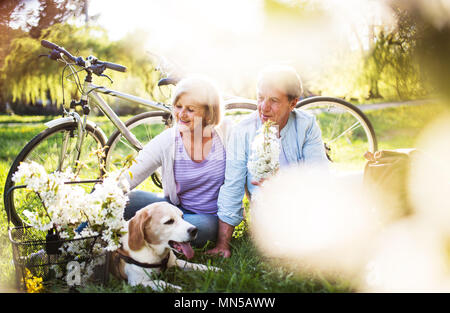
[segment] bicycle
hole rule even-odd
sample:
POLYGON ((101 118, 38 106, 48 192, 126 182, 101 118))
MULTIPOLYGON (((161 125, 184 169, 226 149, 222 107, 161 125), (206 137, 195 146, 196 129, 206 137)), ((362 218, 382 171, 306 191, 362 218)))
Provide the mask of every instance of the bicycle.
MULTIPOLYGON (((296 108, 304 110, 315 116, 321 130, 327 157, 332 163, 331 168, 336 171, 352 171, 362 169, 366 161, 364 157, 365 152, 378 151, 378 143, 374 129, 370 121, 364 113, 356 106, 342 99, 338 98, 323 96, 314 96, 297 101, 296 108)), ((233 99, 224 102, 227 110, 235 109, 238 110, 244 108, 248 110, 256 110, 257 106, 256 100, 244 99, 233 99)))
MULTIPOLYGON (((165 128, 172 126, 171 106, 166 104, 152 101, 96 85, 92 83, 93 75, 110 78, 103 72, 108 69, 126 73, 126 67, 122 65, 100 60, 92 55, 87 58, 73 56, 66 49, 48 41, 42 40, 41 45, 50 50, 49 59, 60 61, 67 67, 78 77, 78 73, 84 71, 86 75, 82 86, 77 80, 81 96, 79 101, 71 100, 68 112, 65 107, 62 117, 46 123, 47 128, 28 142, 13 162, 5 183, 4 204, 10 221, 17 227, 27 223, 22 211, 35 208, 41 205, 40 199, 32 196, 22 188, 16 188, 12 178, 21 162, 35 161, 43 165, 48 172, 63 171, 70 166, 77 174, 77 178, 86 181, 96 181, 108 171, 120 165, 126 156, 138 153, 144 145, 165 128), (124 123, 99 94, 116 97, 148 107, 151 111, 139 114, 124 123), (96 107, 112 122, 116 129, 108 139, 100 127, 88 119, 92 104, 96 107), (76 112, 76 108, 81 108, 81 115, 76 112), (77 72, 75 66, 81 68, 77 72)), ((356 106, 337 98, 323 97, 311 97, 298 102, 297 108, 306 109, 316 115, 322 130, 328 157, 337 165, 345 161, 340 155, 342 151, 337 145, 353 145, 353 155, 363 159, 362 155, 367 151, 375 152, 377 148, 375 133, 369 120, 356 106)), ((226 112, 232 118, 238 118, 257 109, 256 100, 235 97, 224 102, 226 112)), ((158 86, 175 84, 178 80, 169 77, 159 80, 158 86)), ((158 188, 163 188, 157 172, 150 175, 154 185, 158 188)))

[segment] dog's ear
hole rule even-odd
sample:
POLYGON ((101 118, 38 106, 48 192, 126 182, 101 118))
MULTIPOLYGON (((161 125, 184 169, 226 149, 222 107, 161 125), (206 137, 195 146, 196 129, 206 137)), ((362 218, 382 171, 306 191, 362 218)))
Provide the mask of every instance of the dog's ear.
POLYGON ((151 210, 145 209, 140 209, 136 214, 129 222, 128 227, 128 233, 129 235, 128 240, 128 244, 130 249, 136 251, 141 249, 145 244, 144 240, 145 236, 145 228, 146 224, 150 221, 151 217, 151 210))

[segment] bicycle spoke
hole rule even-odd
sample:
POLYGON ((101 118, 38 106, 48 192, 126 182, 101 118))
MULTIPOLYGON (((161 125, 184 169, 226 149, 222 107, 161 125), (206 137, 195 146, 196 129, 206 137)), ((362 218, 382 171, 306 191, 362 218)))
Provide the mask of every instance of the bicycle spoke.
POLYGON ((131 150, 134 150, 134 147, 131 146, 125 138, 121 136, 119 142, 126 146, 127 147, 131 150))
MULTIPOLYGON (((144 146, 154 138, 159 133, 165 129, 163 120, 166 113, 162 112, 147 112, 136 116, 127 122, 127 127, 141 143, 144 146)), ((125 158, 131 154, 137 153, 120 132, 118 132, 113 133, 108 141, 107 145, 110 146, 106 161, 106 167, 108 171, 114 168, 123 167, 123 162, 125 158)), ((157 191, 161 188, 149 178, 146 182, 138 187, 148 190, 153 190, 157 191), (159 188, 155 189, 155 184, 159 188)))
MULTIPOLYGON (((41 161, 37 163, 46 164, 44 163, 48 161, 49 160, 44 160, 40 154, 35 154, 34 152, 31 154, 36 155, 37 155, 37 158, 41 161)), ((31 160, 33 160, 35 159, 30 157, 31 160)))
MULTIPOLYGON (((55 126, 47 129, 42 132, 27 144, 14 162, 7 179, 6 188, 9 189, 15 184, 11 181, 12 174, 16 172, 20 163, 33 161, 43 166, 48 173, 52 173, 58 170, 64 171, 70 166, 73 170, 77 169, 79 173, 77 179, 97 179, 100 175, 100 165, 98 156, 94 153, 99 147, 104 145, 104 138, 96 134, 94 130, 88 128, 79 160, 81 164, 76 167, 70 163, 73 159, 73 153, 76 153, 75 145, 77 128, 75 123, 68 122, 64 124, 55 126), (74 131, 74 136, 66 136, 74 131)), ((27 224, 27 220, 23 213, 25 209, 37 213, 40 209, 40 201, 33 192, 25 189, 15 189, 5 200, 5 207, 9 212, 13 224, 17 226, 24 223, 27 224)))
POLYGON ((67 146, 69 139, 69 132, 65 132, 63 137, 63 141, 61 146, 61 150, 59 155, 59 159, 57 169, 58 171, 62 171, 63 167, 64 160, 66 156, 67 146))
POLYGON ((365 162, 364 153, 367 151, 375 152, 377 148, 377 144, 373 128, 366 116, 355 106, 339 98, 325 97, 319 96, 304 99, 298 103, 297 107, 308 112, 316 117, 316 120, 320 127, 322 132, 322 137, 328 148, 327 153, 328 157, 332 160, 332 168, 338 170, 359 170, 363 169, 365 162))
POLYGON ((328 141, 331 143, 335 141, 349 132, 354 130, 362 126, 361 125, 358 121, 356 122, 346 130, 337 137, 333 139, 330 140, 332 141, 328 141), (359 127, 358 125, 359 123, 359 127))
MULTIPOLYGON (((337 129, 338 122, 340 121, 343 115, 344 114, 338 114, 338 118, 335 119, 334 122, 332 129, 332 133, 330 137, 333 138, 334 134, 337 129)), ((329 104, 327 111, 330 112, 331 104, 329 104)))

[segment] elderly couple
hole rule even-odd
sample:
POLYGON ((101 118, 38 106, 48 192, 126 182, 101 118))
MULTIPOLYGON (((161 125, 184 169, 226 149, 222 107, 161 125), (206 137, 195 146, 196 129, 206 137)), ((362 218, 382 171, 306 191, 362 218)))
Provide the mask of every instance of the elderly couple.
POLYGON ((129 170, 129 179, 131 190, 137 186, 158 168, 162 168, 162 179, 164 190, 164 197, 148 192, 134 190, 129 193, 129 202, 125 210, 125 219, 131 219, 137 211, 149 204, 160 201, 168 201, 182 210, 184 219, 198 228, 198 235, 193 245, 201 248, 208 240, 216 243, 216 247, 206 252, 227 257, 231 255, 230 246, 233 230, 243 219, 242 202, 246 189, 250 196, 259 188, 259 182, 253 180, 247 169, 247 163, 253 139, 261 125, 268 120, 275 122, 278 127, 281 146, 279 159, 281 168, 294 164, 323 164, 328 162, 326 156, 320 130, 313 117, 294 108, 302 92, 301 81, 295 70, 290 67, 279 66, 267 68, 260 73, 257 84, 257 110, 231 128, 228 121, 222 118, 221 98, 216 88, 207 80, 196 77, 186 78, 178 83, 172 102, 175 126, 162 132, 144 147, 129 170))

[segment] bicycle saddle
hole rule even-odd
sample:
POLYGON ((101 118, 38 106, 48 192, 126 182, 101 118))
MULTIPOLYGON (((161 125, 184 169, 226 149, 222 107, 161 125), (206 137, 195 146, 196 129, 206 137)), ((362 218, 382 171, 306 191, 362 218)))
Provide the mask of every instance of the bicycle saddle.
POLYGON ((164 78, 158 81, 158 86, 171 85, 176 85, 180 80, 180 78, 170 77, 166 77, 168 78, 164 78))

